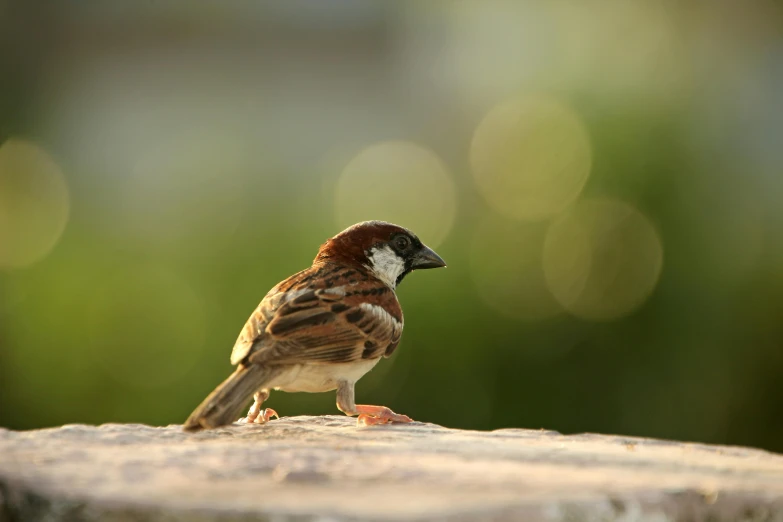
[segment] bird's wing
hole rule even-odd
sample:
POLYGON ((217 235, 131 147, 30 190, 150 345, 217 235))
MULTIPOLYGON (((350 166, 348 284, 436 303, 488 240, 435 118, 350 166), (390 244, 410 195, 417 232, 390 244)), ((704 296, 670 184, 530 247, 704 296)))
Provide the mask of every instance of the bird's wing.
POLYGON ((321 363, 340 363, 375 358, 390 354, 400 341, 403 324, 401 310, 394 292, 381 282, 356 270, 344 269, 329 276, 301 273, 296 275, 305 283, 288 285, 284 282, 268 294, 251 317, 234 349, 232 363, 243 361, 270 364, 321 363))

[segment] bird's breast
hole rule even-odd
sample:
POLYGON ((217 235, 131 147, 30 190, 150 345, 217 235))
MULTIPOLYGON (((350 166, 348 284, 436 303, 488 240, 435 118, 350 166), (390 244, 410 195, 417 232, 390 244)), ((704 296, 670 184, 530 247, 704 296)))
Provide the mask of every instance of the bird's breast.
POLYGON ((347 363, 329 363, 292 365, 276 377, 268 387, 288 392, 309 392, 314 393, 330 391, 336 389, 340 381, 355 382, 372 369, 380 359, 363 360, 347 363))

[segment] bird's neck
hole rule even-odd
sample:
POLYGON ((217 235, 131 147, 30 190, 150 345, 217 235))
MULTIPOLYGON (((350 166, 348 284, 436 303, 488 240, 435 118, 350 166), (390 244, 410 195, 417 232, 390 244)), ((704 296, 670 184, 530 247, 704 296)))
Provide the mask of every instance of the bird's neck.
POLYGON ((366 266, 376 277, 392 289, 395 289, 398 284, 409 270, 404 260, 397 255, 390 247, 385 245, 381 247, 373 247, 367 254, 368 263, 366 266))

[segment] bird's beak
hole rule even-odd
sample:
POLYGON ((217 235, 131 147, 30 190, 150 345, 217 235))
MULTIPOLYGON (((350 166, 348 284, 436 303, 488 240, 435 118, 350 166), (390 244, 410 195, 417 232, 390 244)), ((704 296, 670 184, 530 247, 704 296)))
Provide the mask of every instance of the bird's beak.
POLYGON ((427 246, 422 246, 421 250, 413 256, 412 263, 412 269, 428 269, 433 268, 446 267, 446 263, 440 256, 427 246))

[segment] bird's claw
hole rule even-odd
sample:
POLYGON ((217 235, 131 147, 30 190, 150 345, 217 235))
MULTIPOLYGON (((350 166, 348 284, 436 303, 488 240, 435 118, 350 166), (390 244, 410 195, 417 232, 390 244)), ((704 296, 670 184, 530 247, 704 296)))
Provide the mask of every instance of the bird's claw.
POLYGON ((356 407, 360 414, 357 419, 357 426, 368 426, 391 423, 389 422, 407 423, 414 422, 411 418, 406 415, 395 413, 387 407, 379 406, 368 406, 365 405, 356 407))
POLYGON ((278 419, 280 418, 278 414, 275 410, 270 408, 262 409, 257 415, 253 415, 249 412, 248 416, 243 418, 238 421, 241 424, 264 424, 270 421, 273 416, 278 419))
POLYGON ((273 416, 278 419, 280 418, 278 414, 275 410, 270 408, 266 408, 262 413, 256 420, 256 423, 262 424, 270 421, 273 416), (264 419, 259 422, 259 418, 264 419))

